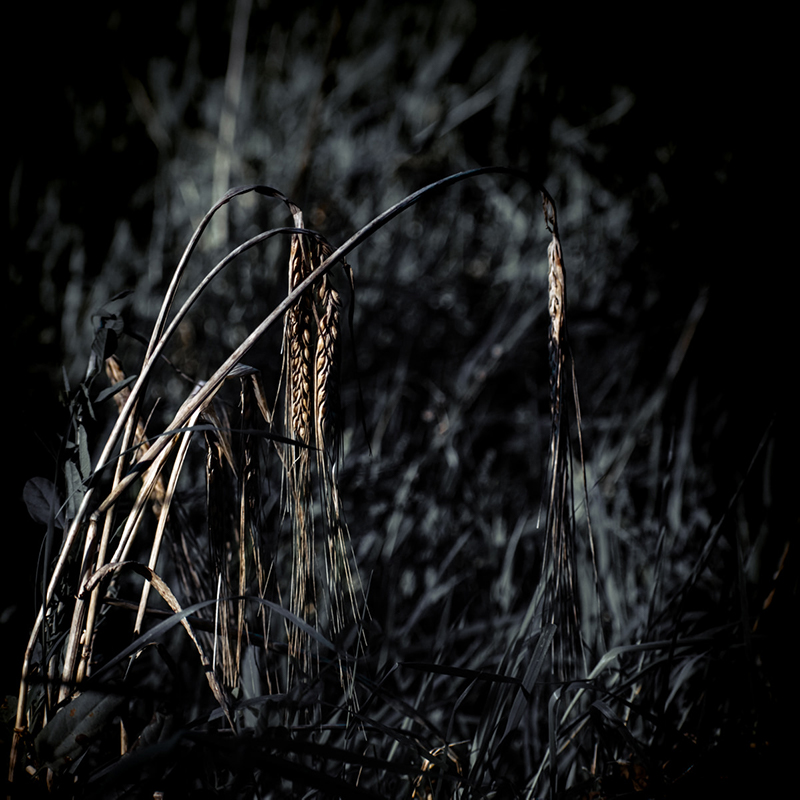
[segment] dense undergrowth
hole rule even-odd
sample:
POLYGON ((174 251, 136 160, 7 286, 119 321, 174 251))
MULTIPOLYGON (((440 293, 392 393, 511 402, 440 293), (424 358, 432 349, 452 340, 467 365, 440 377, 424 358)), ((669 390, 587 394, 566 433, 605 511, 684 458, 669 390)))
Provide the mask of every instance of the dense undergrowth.
MULTIPOLYGON (((99 107, 86 86, 73 98, 75 122, 127 140, 126 152, 149 153, 148 179, 87 160, 88 199, 70 207, 60 185, 51 181, 26 245, 66 352, 62 414, 32 424, 50 448, 53 462, 33 467, 25 498, 45 535, 38 571, 33 558, 19 567, 32 578, 43 623, 33 639, 21 693, 8 681, 6 742, 18 726, 13 792, 85 796, 374 797, 703 797, 735 787, 763 791, 782 762, 779 716, 797 700, 785 632, 796 589, 782 481, 777 395, 770 390, 770 355, 738 327, 749 294, 720 280, 721 266, 740 259, 732 237, 713 236, 715 250, 686 234, 687 192, 707 209, 706 230, 716 232, 734 204, 714 177, 731 162, 724 140, 713 164, 688 159, 679 127, 662 141, 646 120, 649 88, 635 80, 576 87, 556 37, 477 38, 483 19, 469 4, 445 4, 443 11, 398 7, 375 38, 373 16, 272 18, 255 7, 242 71, 204 50, 209 21, 178 19, 167 52, 142 64, 122 53, 135 121, 99 107), (269 181, 305 211, 302 223, 336 248, 377 215, 420 187, 466 167, 494 162, 523 164, 531 182, 501 172, 477 175, 431 192, 357 245, 328 275, 339 298, 338 458, 317 463, 316 432, 304 440, 284 408, 292 347, 280 314, 217 386, 212 375, 286 297, 290 250, 312 269, 327 258, 277 193, 250 191, 222 206, 201 237, 164 321, 172 320, 192 290, 233 247, 278 226, 290 227, 238 255, 199 297, 155 358, 160 305, 193 228, 229 185, 269 181), (567 281, 569 332, 582 411, 579 441, 570 351, 557 392, 551 382, 562 361, 553 347, 552 220, 541 215, 540 181, 555 196, 567 281), (165 469, 143 496, 150 475, 132 448, 116 478, 112 428, 135 378, 148 374, 125 444, 172 447, 165 469), (756 349, 764 365, 759 388, 741 380, 740 365, 756 349), (316 541, 317 568, 298 574, 304 542, 316 541), (118 197, 130 198, 119 218, 104 219, 118 197), (232 107, 239 131, 234 148, 226 138, 232 107), (101 503, 120 482, 108 522, 101 503), (43 606, 61 552, 68 554, 43 606), (152 437, 189 426, 192 435, 152 437), (147 583, 147 613, 136 616, 147 583)), ((325 297, 318 294, 306 310, 311 370, 324 337, 325 297)), ((17 681, 24 643, 10 660, 17 681)))

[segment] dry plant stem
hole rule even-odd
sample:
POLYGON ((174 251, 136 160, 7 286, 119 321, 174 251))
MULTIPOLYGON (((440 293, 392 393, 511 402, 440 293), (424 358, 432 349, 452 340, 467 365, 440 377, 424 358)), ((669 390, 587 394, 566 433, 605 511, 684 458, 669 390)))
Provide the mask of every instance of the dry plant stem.
MULTIPOLYGON (((250 466, 250 454, 246 451, 244 461, 240 484, 239 522, 238 531, 239 544, 238 593, 239 597, 243 597, 247 590, 247 578, 246 537, 249 526, 247 478, 250 466)), ((242 644, 245 631, 245 605, 244 600, 239 600, 237 604, 236 632, 235 673, 237 677, 240 673, 242 644)), ((258 548, 254 546, 254 553, 257 553, 258 548)))
MULTIPOLYGON (((182 438, 163 501, 160 505, 160 509, 157 527, 148 564, 149 568, 155 572, 169 512, 188 448, 192 440, 191 434, 187 434, 182 438)), ((143 586, 134 629, 134 636, 138 636, 141 631, 141 627, 145 612, 151 583, 146 581, 143 586)), ((189 425, 194 425, 201 412, 200 409, 191 420, 189 425)))
MULTIPOLYGON (((77 682, 79 683, 88 675, 91 656, 95 621, 100 598, 100 590, 98 586, 92 593, 88 610, 81 658, 77 675, 77 682)), ((103 530, 98 550, 96 564, 97 569, 105 565, 108 546, 113 524, 113 506, 105 512, 103 530)), ((122 442, 121 450, 124 452, 134 430, 137 444, 143 443, 145 436, 144 425, 138 419, 134 411, 128 418, 122 442)), ((105 367, 107 375, 112 385, 119 383, 126 377, 118 359, 113 356, 106 360, 105 367)), ((114 396, 119 412, 121 412, 130 394, 130 390, 126 388, 114 396)), ((122 457, 116 461, 112 485, 116 485, 121 479, 125 462, 122 457)))
MULTIPOLYGON (((87 600, 79 595, 74 607, 71 627, 65 650, 61 679, 57 697, 59 703, 68 698, 72 691, 76 675, 76 665, 84 634, 84 622, 87 610, 87 600)), ((93 518, 89 524, 85 543, 83 563, 80 571, 79 586, 84 585, 88 580, 93 570, 92 562, 97 542, 97 520, 93 518)))
MULTIPOLYGON (((21 740, 27 729, 25 722, 25 716, 28 686, 28 679, 32 655, 43 619, 44 611, 50 605, 54 593, 68 556, 77 538, 79 526, 72 524, 63 544, 46 593, 44 601, 38 612, 26 649, 23 662, 13 740, 9 762, 9 782, 13 782, 16 769, 17 758, 21 751, 21 740)), ((90 488, 85 494, 78 512, 78 518, 86 514, 93 492, 90 488)))
POLYGON ((151 468, 142 476, 143 484, 125 521, 125 525, 116 549, 108 563, 114 563, 125 560, 128 553, 133 543, 152 491, 154 490, 160 476, 160 471, 164 466, 177 441, 178 436, 169 438, 169 447, 162 451, 152 464, 151 468))
MULTIPOLYGON (((80 683, 88 674, 91 657, 95 621, 100 599, 100 590, 98 586, 91 594, 87 615, 81 658, 76 677, 76 683, 80 683)), ((113 520, 113 509, 109 509, 104 518, 103 529, 99 544, 96 563, 98 568, 105 563, 105 557, 113 520)))

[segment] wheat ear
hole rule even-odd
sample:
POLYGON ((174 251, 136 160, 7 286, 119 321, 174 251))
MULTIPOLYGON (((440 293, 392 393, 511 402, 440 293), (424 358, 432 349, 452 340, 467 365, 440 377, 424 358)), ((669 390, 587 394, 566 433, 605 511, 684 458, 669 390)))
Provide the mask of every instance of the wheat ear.
MULTIPOLYGON (((299 617, 311 623, 316 600, 314 576, 314 540, 308 448, 311 444, 312 408, 311 356, 312 346, 312 302, 308 292, 304 292, 287 311, 284 334, 284 348, 286 383, 285 427, 289 436, 302 446, 290 448, 286 460, 287 500, 292 521, 293 541, 292 584, 290 596, 290 609, 299 617)), ((294 233, 292 237, 289 267, 289 291, 299 285, 313 269, 308 246, 303 236, 294 233)), ((297 628, 293 628, 289 637, 290 653, 294 662, 308 675, 312 670, 311 641, 297 628)))
POLYGON ((543 576, 545 583, 545 621, 557 623, 561 629, 554 646, 557 652, 556 669, 562 679, 566 677, 566 667, 583 657, 575 568, 576 558, 574 521, 573 484, 570 457, 569 417, 565 400, 566 363, 568 355, 566 277, 554 203, 547 191, 542 191, 545 220, 552 237, 548 250, 548 308, 550 320, 548 335, 551 428, 549 452, 549 489, 543 576))
MULTIPOLYGON (((349 534, 345 523, 337 488, 336 476, 339 452, 340 418, 339 375, 341 351, 340 337, 341 305, 339 295, 326 275, 321 282, 317 293, 319 321, 315 363, 315 429, 317 452, 317 469, 322 495, 327 535, 327 581, 331 607, 332 625, 335 632, 342 630, 350 619, 358 623, 359 615, 354 574, 350 564, 349 534)), ((323 249, 322 258, 329 254, 323 249)))
MULTIPOLYGON (((339 295, 327 275, 322 278, 317 295, 320 309, 315 359, 314 403, 315 417, 315 435, 318 452, 324 453, 326 459, 334 468, 338 460, 338 446, 340 406, 339 401, 340 337, 340 315, 341 305, 339 295)), ((323 258, 330 254, 323 251, 323 258)))

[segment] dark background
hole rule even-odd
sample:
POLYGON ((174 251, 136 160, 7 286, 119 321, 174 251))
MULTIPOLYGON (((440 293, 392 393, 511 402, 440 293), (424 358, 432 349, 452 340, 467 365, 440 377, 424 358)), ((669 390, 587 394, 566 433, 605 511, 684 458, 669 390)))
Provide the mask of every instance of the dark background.
MULTIPOLYGON (((74 387, 86 366, 94 311, 123 288, 135 290, 126 311, 132 327, 147 336, 158 298, 199 217, 229 186, 259 181, 279 188, 304 208, 308 222, 338 244, 375 215, 418 187, 455 171, 492 164, 520 167, 545 183, 558 204, 569 281, 570 322, 591 452, 607 447, 609 468, 629 434, 638 441, 623 476, 632 516, 647 506, 656 477, 647 444, 689 425, 692 455, 695 510, 710 523, 728 509, 770 424, 774 432, 735 504, 730 525, 762 552, 752 597, 764 599, 783 547, 796 529, 796 513, 787 507, 794 457, 779 409, 788 376, 779 308, 787 262, 777 241, 783 107, 781 49, 767 25, 744 15, 710 19, 655 10, 619 18, 530 8, 521 15, 506 3, 306 5, 253 2, 250 12, 232 151, 219 139, 235 5, 181 1, 80 9, 59 5, 21 12, 7 75, 6 236, 8 341, 5 368, 8 459, 6 552, 12 574, 3 585, 3 693, 12 693, 27 630, 33 618, 35 564, 43 530, 28 519, 20 496, 27 478, 54 475, 53 451, 67 418, 57 402, 64 366, 74 387), (704 310, 676 375, 666 368, 698 301, 704 310), (663 384, 667 392, 655 417, 631 433, 628 424, 663 384), (213 184, 220 153, 229 163, 225 185, 213 184)), ((547 453, 520 442, 519 420, 541 426, 547 398, 545 237, 536 196, 507 180, 486 180, 433 201, 352 258, 362 299, 354 330, 368 407, 379 408, 399 362, 407 364, 408 391, 375 456, 395 465, 432 441, 421 423, 439 413, 433 385, 448 397, 462 363, 501 313, 519 315, 526 302, 538 304, 534 339, 518 345, 492 380, 493 416, 463 467, 477 470, 489 453, 502 465, 497 480, 530 469, 516 490, 496 495, 511 526, 536 492, 547 453), (535 262, 531 281, 514 253, 535 262), (494 200, 510 195, 513 216, 494 200), (502 302, 519 287, 516 305, 502 302)), ((280 297, 284 254, 273 250, 265 267, 247 261, 245 276, 224 281, 178 350, 183 369, 201 378, 280 297)), ((228 236, 232 243, 265 226, 289 224, 283 211, 262 202, 231 211, 228 236)), ((347 421, 355 444, 352 504, 379 504, 392 496, 365 478, 363 436, 353 413, 347 421)), ((735 547, 720 558, 719 593, 735 578, 735 547)), ((218 239, 204 253, 206 269, 225 242, 218 239)), ((260 368, 275 371, 276 355, 265 349, 260 368)), ((369 525, 380 525, 378 512, 365 515, 369 525)), ((397 482, 389 466, 381 480, 397 482)))

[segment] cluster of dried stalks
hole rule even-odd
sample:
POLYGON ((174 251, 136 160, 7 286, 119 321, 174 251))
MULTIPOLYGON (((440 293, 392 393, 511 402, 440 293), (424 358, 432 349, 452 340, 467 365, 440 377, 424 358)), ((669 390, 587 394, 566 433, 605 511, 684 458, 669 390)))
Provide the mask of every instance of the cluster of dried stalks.
MULTIPOLYGON (((361 626, 366 607, 352 557, 337 484, 340 430, 339 365, 341 357, 341 300, 328 275, 334 265, 341 262, 352 287, 353 279, 344 257, 373 232, 431 192, 484 173, 520 174, 504 168, 484 168, 454 175, 418 191, 384 213, 336 249, 304 225, 302 211, 280 192, 262 185, 233 189, 210 210, 193 236, 172 278, 137 376, 128 378, 116 356, 105 361, 118 409, 118 417, 95 465, 86 464, 76 487, 80 500, 65 532, 25 654, 9 773, 12 782, 18 777, 30 735, 39 735, 45 765, 56 770, 80 751, 74 742, 60 751, 51 726, 62 706, 97 696, 94 687, 156 639, 165 626, 181 623, 191 639, 210 689, 230 727, 239 728, 233 696, 241 680, 243 652, 251 644, 255 620, 265 649, 274 648, 273 616, 278 615, 285 626, 288 655, 284 687, 312 682, 319 669, 319 647, 333 652, 344 684, 353 689, 351 665, 365 642, 361 626), (159 435, 146 431, 146 391, 153 371, 178 327, 207 285, 241 253, 280 234, 291 238, 287 296, 207 380, 196 385, 159 435), (171 314, 189 260, 212 217, 221 207, 248 191, 283 201, 293 216, 294 227, 264 231, 231 251, 202 279, 176 313, 171 314), (206 455, 205 483, 210 567, 207 571, 193 560, 190 541, 181 537, 172 555, 183 587, 172 587, 157 573, 168 526, 172 523, 177 485, 185 470, 190 444, 201 437, 206 455), (292 530, 289 609, 266 598, 271 573, 286 565, 267 563, 259 532, 259 445, 265 439, 273 445, 283 466, 283 512, 292 530), (99 625, 114 606, 115 584, 127 572, 144 577, 131 636, 133 643, 99 665, 94 650, 99 625), (265 332, 283 318, 283 427, 277 429, 279 399, 270 408, 258 371, 242 361, 265 332), (155 590, 172 610, 170 619, 148 629, 150 589, 155 590), (56 645, 55 608, 68 595, 74 596, 63 641, 56 645), (226 381, 239 382, 239 400, 235 418, 216 399, 226 381), (354 652, 345 652, 334 640, 347 627, 353 628, 354 652), (43 704, 29 701, 33 680, 46 687, 43 704), (40 639, 59 651, 57 659, 36 649, 40 639), (203 611, 213 609, 212 624, 203 624, 203 611), (177 600, 180 595, 198 600, 186 606, 177 600), (233 484, 234 510, 225 496, 233 484), (325 565, 324 587, 319 587, 322 560, 325 565), (154 529, 143 523, 151 514, 156 520, 154 529), (151 531, 149 546, 141 539, 151 531), (201 632, 211 626, 214 636, 201 632)), ((581 640, 573 571, 575 553, 570 460, 564 387, 567 356, 565 279, 554 202, 542 189, 550 243, 551 480, 547 519, 548 545, 543 567, 547 627, 532 662, 514 664, 526 676, 520 684, 528 697, 558 623, 568 632, 558 635, 559 664, 573 663, 581 640)), ((101 699, 89 709, 107 727, 115 706, 101 699)), ((478 751, 484 753, 498 734, 500 721, 486 727, 478 751)), ((505 730, 522 714, 523 700, 518 697, 505 730)), ((517 638, 523 637, 537 605, 534 601, 517 638)))
MULTIPOLYGON (((293 535, 291 610, 297 617, 310 621, 318 616, 313 498, 310 451, 315 451, 326 541, 327 591, 329 621, 333 633, 339 633, 348 622, 358 625, 359 619, 356 578, 350 567, 349 536, 344 520, 336 482, 339 441, 339 387, 341 300, 328 275, 323 275, 312 291, 304 293, 287 312, 284 325, 285 432, 303 446, 284 448, 284 475, 293 535)), ((288 289, 293 290, 332 254, 332 248, 324 241, 310 241, 296 233, 292 237, 288 289)), ((313 674, 313 643, 302 629, 294 628, 290 637, 290 654, 308 676, 313 674)))

